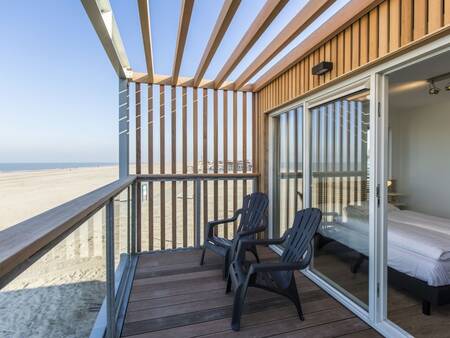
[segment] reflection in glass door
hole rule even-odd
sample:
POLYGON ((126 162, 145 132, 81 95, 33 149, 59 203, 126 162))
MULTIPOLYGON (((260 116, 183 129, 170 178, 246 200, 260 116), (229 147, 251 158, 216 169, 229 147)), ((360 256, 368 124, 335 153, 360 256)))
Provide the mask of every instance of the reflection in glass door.
POLYGON ((303 208, 303 148, 303 108, 299 107, 273 117, 274 129, 274 138, 273 171, 273 188, 272 192, 273 206, 272 220, 273 226, 273 237, 280 237, 292 224, 296 211, 303 208))
POLYGON ((368 168, 369 140, 369 91, 365 90, 315 107, 310 109, 311 117, 311 205, 322 210, 323 218, 316 238, 313 270, 331 284, 345 293, 362 306, 367 309, 369 288, 368 275, 369 240, 369 172, 368 168))

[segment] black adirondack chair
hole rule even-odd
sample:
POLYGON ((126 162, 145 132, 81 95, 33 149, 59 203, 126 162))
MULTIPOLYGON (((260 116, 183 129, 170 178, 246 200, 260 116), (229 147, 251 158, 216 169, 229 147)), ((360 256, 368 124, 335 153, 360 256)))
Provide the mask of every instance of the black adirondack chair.
POLYGON ((311 260, 313 247, 312 240, 316 232, 321 221, 322 214, 320 210, 315 208, 310 208, 296 212, 292 228, 285 233, 282 238, 270 240, 250 240, 244 239, 240 241, 235 259, 230 265, 226 292, 229 293, 233 287, 235 293, 234 298, 232 320, 232 329, 238 332, 240 328, 240 319, 248 287, 258 287, 284 296, 290 299, 296 307, 300 320, 304 320, 301 304, 295 281, 294 271, 306 268, 309 264, 311 260), (254 263, 249 265, 244 261, 246 250, 257 245, 270 245, 273 244, 284 244, 284 251, 278 262, 272 263, 254 263))
MULTIPOLYGON (((232 252, 235 252, 238 242, 244 238, 252 239, 259 232, 265 231, 266 227, 263 221, 268 204, 268 198, 266 194, 259 192, 255 192, 244 197, 242 208, 237 210, 232 218, 208 222, 207 226, 208 232, 204 244, 200 265, 204 264, 205 255, 206 249, 210 249, 217 254, 224 257, 223 277, 226 278, 228 272, 229 264, 232 260, 233 256, 232 252), (220 237, 214 234, 214 229, 221 224, 224 224, 236 221, 240 217, 240 222, 233 240, 220 237)), ((249 246, 247 250, 251 252, 259 263, 259 258, 257 253, 256 246, 249 246)))

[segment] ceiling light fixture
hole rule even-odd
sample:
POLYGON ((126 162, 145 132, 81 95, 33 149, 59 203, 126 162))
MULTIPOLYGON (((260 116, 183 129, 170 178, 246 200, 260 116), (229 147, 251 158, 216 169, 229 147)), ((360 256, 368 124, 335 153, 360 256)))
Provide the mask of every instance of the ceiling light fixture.
POLYGON ((439 94, 440 90, 437 86, 436 88, 434 81, 430 81, 430 84, 429 91, 428 91, 430 95, 435 95, 439 94))

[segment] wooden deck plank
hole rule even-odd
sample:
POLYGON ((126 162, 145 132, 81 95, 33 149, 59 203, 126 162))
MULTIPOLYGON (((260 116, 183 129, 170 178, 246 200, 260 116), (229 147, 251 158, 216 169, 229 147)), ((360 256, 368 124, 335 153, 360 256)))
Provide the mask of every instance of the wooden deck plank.
MULTIPOLYGON (((222 279, 221 270, 221 258, 208 252, 205 266, 199 266, 200 250, 170 251, 140 255, 128 306, 125 322, 122 332, 123 337, 189 337, 206 336, 210 337, 241 336, 245 337, 290 336, 308 337, 357 334, 361 332, 374 337, 373 331, 364 323, 299 272, 295 275, 305 315, 305 321, 299 321, 294 305, 287 299, 260 289, 250 288, 247 298, 242 320, 242 328, 240 332, 232 332, 230 327, 233 299, 233 294, 225 294, 225 283, 222 279)), ((262 248, 259 256, 264 260, 268 261, 278 258, 271 250, 262 248)))

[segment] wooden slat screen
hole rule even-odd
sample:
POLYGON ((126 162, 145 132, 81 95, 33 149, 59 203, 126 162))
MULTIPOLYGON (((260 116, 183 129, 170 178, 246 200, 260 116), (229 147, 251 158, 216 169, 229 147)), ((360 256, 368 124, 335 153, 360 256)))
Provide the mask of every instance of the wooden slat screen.
MULTIPOLYGON (((256 170, 252 160, 256 156, 255 152, 257 139, 255 113, 253 109, 254 99, 250 93, 158 85, 135 84, 135 110, 136 138, 134 143, 136 148, 136 174, 184 174, 188 176, 194 173, 242 173, 256 170), (148 147, 146 151, 142 151, 142 139, 147 134, 148 147), (252 137, 247 136, 248 129, 252 129, 252 137), (141 115, 143 108, 147 111, 147 115, 141 115)), ((181 248, 193 246, 195 237, 194 218, 194 179, 180 181, 175 179, 164 181, 140 183, 138 194, 141 198, 137 200, 139 226, 138 233, 138 251, 181 248)), ((211 220, 229 217, 239 207, 243 196, 253 189, 252 180, 235 179, 229 182, 224 180, 206 181, 201 182, 201 237, 204 232, 204 224, 211 220)), ((222 234, 231 239, 233 233, 233 223, 220 230, 222 234)))
POLYGON ((374 63, 378 62, 394 53, 414 45, 420 38, 424 41, 434 33, 440 31, 444 34, 448 33, 450 21, 450 0, 385 0, 368 13, 352 22, 343 30, 311 52, 296 64, 262 88, 258 93, 258 102, 261 113, 268 112, 288 103, 329 82, 374 63), (313 76, 310 69, 320 61, 332 61, 334 66, 332 71, 321 76, 313 76))

